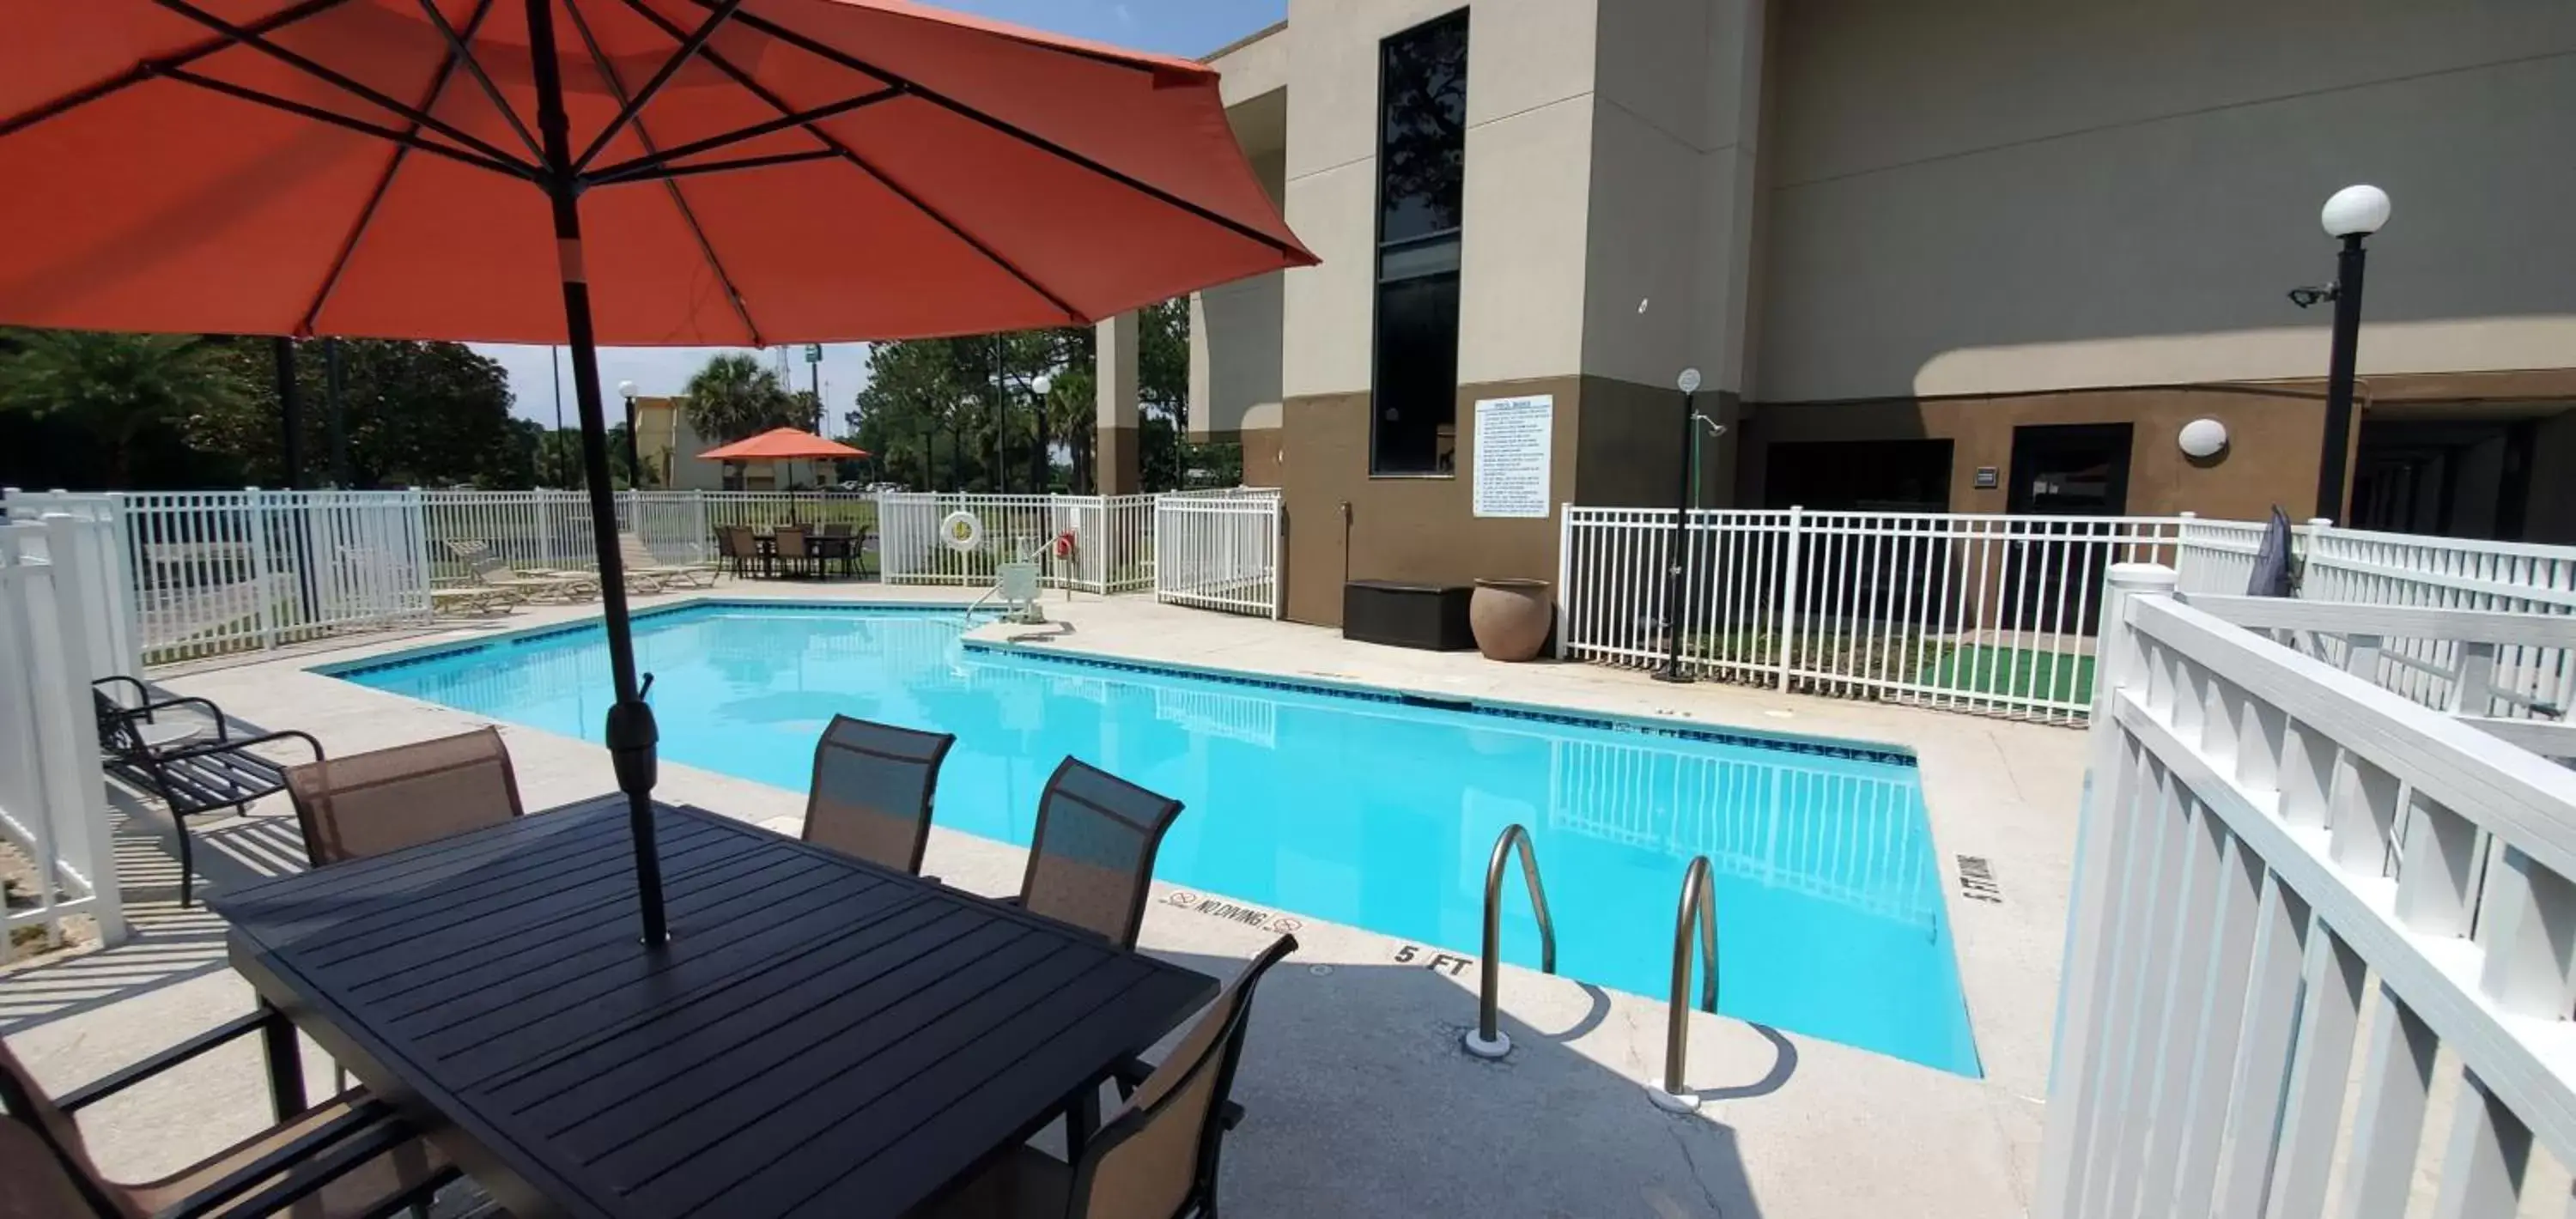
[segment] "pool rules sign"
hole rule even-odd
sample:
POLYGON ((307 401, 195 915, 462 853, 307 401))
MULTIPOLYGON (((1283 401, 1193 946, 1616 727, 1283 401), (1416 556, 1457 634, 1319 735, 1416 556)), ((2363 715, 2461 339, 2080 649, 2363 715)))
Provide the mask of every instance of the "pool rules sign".
POLYGON ((1547 518, 1549 514, 1553 395, 1479 399, 1475 405, 1473 515, 1478 517, 1547 518))

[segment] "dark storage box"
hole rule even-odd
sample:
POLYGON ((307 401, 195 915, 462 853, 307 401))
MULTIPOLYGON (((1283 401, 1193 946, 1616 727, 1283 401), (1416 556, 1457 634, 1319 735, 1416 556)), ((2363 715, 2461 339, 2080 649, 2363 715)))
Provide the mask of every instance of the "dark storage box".
POLYGON ((1346 582, 1343 611, 1343 633, 1346 638, 1387 645, 1437 651, 1462 650, 1475 647, 1469 624, 1470 585, 1446 586, 1375 580, 1346 582))

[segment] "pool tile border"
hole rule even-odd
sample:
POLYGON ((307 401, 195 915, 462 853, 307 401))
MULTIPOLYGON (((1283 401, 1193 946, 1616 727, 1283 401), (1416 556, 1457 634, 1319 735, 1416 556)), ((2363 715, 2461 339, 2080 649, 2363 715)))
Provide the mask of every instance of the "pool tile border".
POLYGON ((1909 750, 1796 736, 1704 727, 1666 719, 1415 692, 1321 678, 1286 678, 1181 663, 1134 661, 971 639, 961 642, 965 650, 1072 666, 1152 674, 1180 675, 1231 685, 1340 697, 1503 718, 1821 756, 1917 769, 1919 759, 1909 750))
MULTIPOLYGON (((1330 696, 1543 723, 1917 768, 1919 759, 1908 749, 1789 735, 1705 727, 1662 718, 1408 691, 1326 678, 1287 678, 1183 663, 1136 661, 965 638, 962 650, 1038 662, 1119 672, 1186 676, 1228 685, 1330 696)), ((310 673, 347 679, 449 660, 463 654, 516 648, 604 628, 597 618, 530 628, 477 639, 431 644, 388 654, 311 666, 310 673)), ((680 614, 733 610, 786 610, 866 617, 966 612, 974 607, 965 604, 825 602, 710 597, 652 607, 631 615, 636 624, 680 614)))

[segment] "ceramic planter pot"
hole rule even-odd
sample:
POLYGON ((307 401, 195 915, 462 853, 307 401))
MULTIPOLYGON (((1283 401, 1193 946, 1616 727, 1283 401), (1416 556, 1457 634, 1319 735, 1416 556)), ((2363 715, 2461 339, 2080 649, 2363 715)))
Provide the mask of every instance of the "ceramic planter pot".
POLYGON ((1552 622, 1553 608, 1549 582, 1542 579, 1477 579, 1469 606, 1470 627, 1479 651, 1488 659, 1509 662, 1525 662, 1535 657, 1546 640, 1552 622))

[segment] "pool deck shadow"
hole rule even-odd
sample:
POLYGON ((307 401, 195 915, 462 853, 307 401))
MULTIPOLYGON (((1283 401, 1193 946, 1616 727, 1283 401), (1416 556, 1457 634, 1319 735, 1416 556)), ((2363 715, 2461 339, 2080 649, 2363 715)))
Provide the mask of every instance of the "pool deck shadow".
MULTIPOLYGON (((1516 1046, 1500 1063, 1471 1058, 1458 1041, 1476 1019, 1475 965, 1456 952, 1437 968, 1392 937, 1273 910, 1255 927, 1200 911, 1158 882, 1141 937, 1147 951, 1225 977, 1290 926, 1303 946, 1262 984, 1236 1093, 1250 1114, 1224 1148, 1223 1207, 1237 1217, 1384 1216, 1930 1216, 1974 1219, 2025 1214, 2039 1137, 2046 1040, 2083 737, 2061 730, 1711 686, 1675 693, 1636 675, 1578 666, 1517 667, 1344 645, 1329 632, 1116 599, 1048 600, 1046 610, 1075 629, 1046 647, 1446 690, 1503 690, 1519 700, 1644 713, 1676 709, 1759 729, 1775 707, 1795 712, 1785 729, 1899 743, 1921 754, 1947 889, 1953 851, 1992 856, 2014 905, 1949 902, 1986 1079, 1965 1078, 1842 1045, 1692 1012, 1686 1084, 1703 1099, 1698 1113, 1669 1115, 1646 1097, 1663 1072, 1664 1002, 1507 965, 1501 970, 1501 1024, 1516 1046)), ((223 963, 220 922, 204 911, 177 912, 165 817, 146 809, 117 840, 138 936, 129 944, 12 974, 0 987, 0 1030, 49 1087, 71 1087, 250 1009, 250 989, 223 963), (62 995, 21 999, 16 983, 33 976, 62 995)), ((313 730, 335 755, 468 730, 488 719, 308 672, 307 666, 491 633, 479 623, 460 630, 171 676, 174 691, 213 697, 243 721, 313 730)), ((213 1057, 169 1091, 84 1115, 95 1149, 114 1176, 144 1178, 218 1149, 260 1122, 266 1107, 255 1053, 213 1057)), ((274 796, 248 818, 195 822, 202 873, 216 889, 300 863, 289 806, 274 796)), ((614 789, 604 750, 554 733, 503 724, 527 808, 544 809, 614 789)), ((795 833, 803 794, 667 762, 657 795, 795 833)), ((1016 891, 1026 859, 1020 848, 935 827, 925 869, 960 887, 995 895, 1016 891)), ((729 579, 713 596, 962 602, 959 590, 785 588, 729 579)), ((517 614, 513 629, 596 615, 593 605, 517 614)), ((328 1079, 328 1063, 309 1057, 308 1078, 328 1079)))

